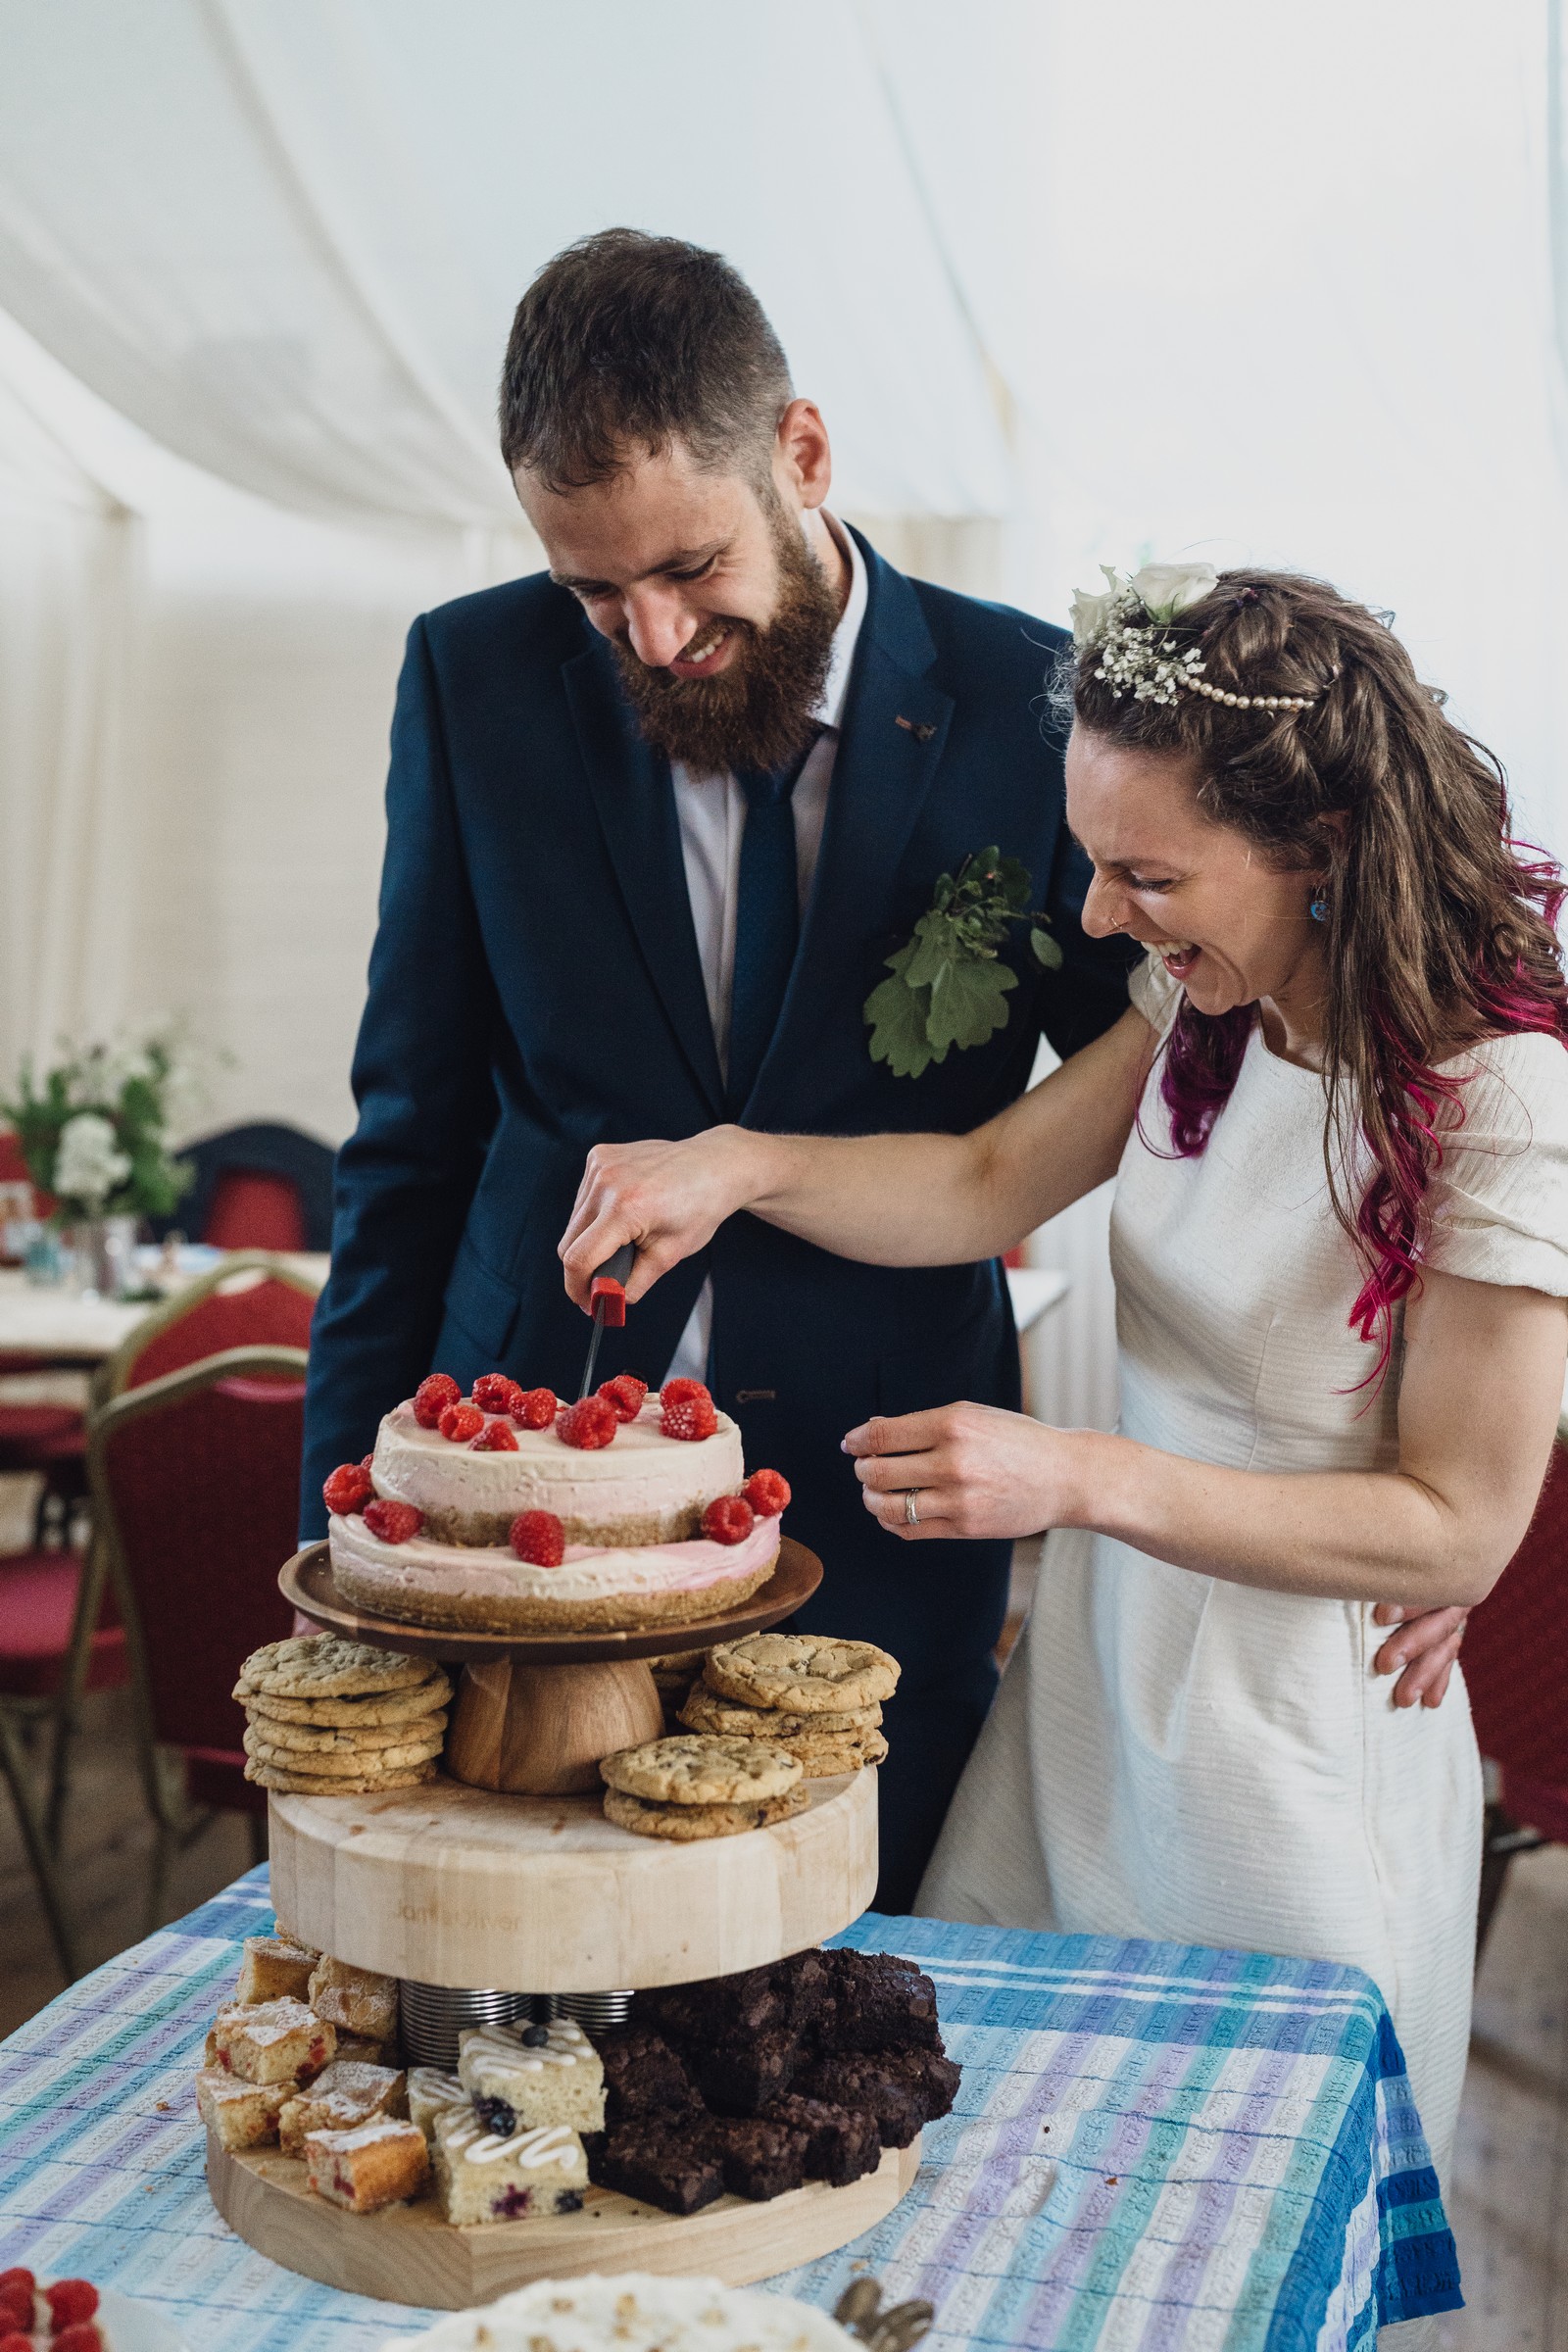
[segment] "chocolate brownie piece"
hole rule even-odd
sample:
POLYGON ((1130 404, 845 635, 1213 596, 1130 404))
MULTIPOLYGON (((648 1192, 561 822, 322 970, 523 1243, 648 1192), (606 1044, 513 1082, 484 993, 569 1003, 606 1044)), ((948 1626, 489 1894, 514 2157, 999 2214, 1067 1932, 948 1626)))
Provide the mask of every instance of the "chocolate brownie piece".
POLYGON ((808 2178, 820 2179, 835 2186, 846 2185, 877 2168, 881 2159, 881 2142, 875 2118, 868 2110, 847 2108, 792 2093, 770 2102, 763 2110, 761 2119, 807 2134, 806 2171, 808 2178))
POLYGON ((686 2070, 674 2049, 658 2034, 631 2029, 602 2035, 597 2044, 605 2075, 607 2097, 606 2122, 612 2128, 636 2116, 678 2115, 698 2106, 697 2096, 686 2070))
POLYGON ((820 2034, 822 2046, 836 2051, 872 2053, 886 2050, 942 2049, 935 1987, 930 1978, 896 1955, 863 1953, 848 1949, 832 1953, 833 1977, 830 2000, 823 2005, 820 2034))
POLYGON ((938 2052, 923 2049, 905 2053, 882 2053, 875 2062, 885 2070, 906 2083, 921 2101, 923 2123, 932 2121, 951 2112, 961 2074, 960 2065, 938 2052))
POLYGON ((724 2187, 721 2163, 701 2135, 656 2122, 639 2119, 622 2125, 605 2133, 603 2147, 590 2156, 590 2178, 596 2185, 609 2187, 671 2213, 686 2216, 718 2198, 724 2187))
POLYGON ((922 2126, 924 2101, 920 2092, 883 2061, 869 2056, 848 2055, 822 2058, 808 2070, 797 2087, 808 2096, 829 2104, 868 2111, 875 2121, 882 2146, 908 2146, 922 2126))
POLYGON ((750 2035, 785 2025, 788 2005, 776 1983, 773 1965, 732 1975, 636 1994, 632 2011, 632 2024, 658 2033, 683 2053, 726 2036, 750 2035))
POLYGON ((812 1947, 774 1964, 774 1984, 784 2007, 783 2023, 800 2034, 814 2036, 818 2014, 831 1995, 834 1980, 831 1955, 812 1947))
POLYGON ((807 2132, 758 2118, 714 2119, 707 2123, 705 2142, 719 2155, 725 2188, 733 2194, 760 2202, 804 2185, 806 2176, 807 2132))
POLYGON ((789 2090, 803 2055, 797 2035, 775 2028, 749 2037, 727 2037, 704 2052, 691 2054, 698 2087, 707 2104, 720 2115, 755 2117, 763 2104, 789 2090))

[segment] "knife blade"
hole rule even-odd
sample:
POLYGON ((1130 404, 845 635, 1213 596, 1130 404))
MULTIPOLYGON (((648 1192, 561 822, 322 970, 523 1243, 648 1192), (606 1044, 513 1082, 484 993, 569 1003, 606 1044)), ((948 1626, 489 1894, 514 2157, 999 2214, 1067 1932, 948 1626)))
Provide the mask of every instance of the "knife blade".
POLYGON ((596 1271, 591 1284, 591 1300, 593 1324, 584 1373, 578 1396, 580 1401, 592 1393, 599 1349, 604 1329, 624 1327, 626 1311, 625 1285, 630 1276, 636 1255, 635 1244, 627 1243, 596 1271))

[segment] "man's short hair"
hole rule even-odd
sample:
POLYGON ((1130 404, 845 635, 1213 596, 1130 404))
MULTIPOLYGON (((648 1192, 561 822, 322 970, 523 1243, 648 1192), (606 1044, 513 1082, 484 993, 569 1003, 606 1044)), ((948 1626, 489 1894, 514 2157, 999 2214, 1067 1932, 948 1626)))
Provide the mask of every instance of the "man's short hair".
POLYGON ((606 479, 624 466, 628 450, 661 453, 678 440, 704 467, 742 470, 765 480, 778 421, 793 393, 785 355, 755 295, 723 256, 683 241, 620 227, 594 234, 563 250, 539 271, 516 309, 504 365, 499 404, 501 447, 509 471, 524 467, 552 491, 570 491, 606 479))

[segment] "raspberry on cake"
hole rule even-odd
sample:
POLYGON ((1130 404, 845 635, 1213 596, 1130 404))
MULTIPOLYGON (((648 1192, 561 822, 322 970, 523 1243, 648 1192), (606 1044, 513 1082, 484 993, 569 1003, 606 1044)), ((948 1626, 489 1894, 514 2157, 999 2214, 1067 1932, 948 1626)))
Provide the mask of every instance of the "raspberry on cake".
POLYGON ((466 1443, 478 1435, 484 1425, 484 1415, 480 1407, 467 1401, 459 1401, 448 1405, 439 1416, 437 1427, 442 1438, 450 1444, 466 1443))
POLYGON ((278 2139, 282 2110, 296 2095, 292 2082, 265 2084, 250 2082, 218 2067, 200 2070, 195 2077, 195 2093, 202 2121, 225 2149, 234 2150, 274 2142, 278 2139))
POLYGON ((537 1431, 552 1427, 560 1410, 559 1401, 551 1389, 538 1388, 519 1394, 519 1401, 513 1411, 513 1418, 525 1428, 537 1431))
POLYGON ((422 1526, 422 1515, 414 1505, 394 1500, 377 1498, 366 1503, 362 1514, 365 1526, 372 1536, 382 1542, 397 1544, 407 1543, 419 1534, 422 1526))
POLYGON ((429 2157, 424 2135, 412 2122, 380 2116, 347 2131, 320 2131, 307 2135, 304 2146, 309 2187, 318 2194, 356 2213, 370 2213, 416 2196, 424 2186, 429 2177, 429 2157))
POLYGON ((500 1417, 486 1422, 485 1426, 471 1442, 471 1449, 477 1451, 517 1452, 517 1441, 508 1421, 500 1417))
POLYGON ((686 1443, 696 1443, 711 1438, 717 1430, 717 1415, 711 1400, 704 1396, 680 1399, 662 1406, 661 1420, 662 1435, 686 1443))
POLYGON ((323 1482, 322 1496, 329 1512, 345 1515, 361 1509, 373 1494, 373 1485, 368 1469, 362 1464, 342 1464, 323 1482))
POLYGON ((556 1567, 562 1565, 564 1555, 564 1533, 560 1519, 546 1511, 533 1510, 521 1513, 514 1520, 510 1533, 511 1547, 519 1560, 541 1567, 556 1567))
POLYGON ((486 2129, 506 2136, 516 2131, 564 2124, 583 2132, 603 2130, 605 2114, 605 2077, 598 2053, 581 2028, 571 2021, 558 2020, 548 2025, 469 2030, 460 2034, 459 2076, 486 2129))
POLYGON ((287 2083, 294 2087, 315 2078, 335 2055, 335 2028, 296 1998, 283 1997, 261 2003, 229 2006, 220 2010, 209 2039, 217 2065, 250 2082, 265 2084, 287 2083))
POLYGON ((791 1488, 781 1473, 768 1468, 761 1468, 751 1474, 741 1492, 758 1517, 777 1517, 787 1507, 791 1499, 791 1488))
POLYGON ((517 1412, 523 1394, 518 1384, 504 1374, 494 1373, 480 1376, 472 1383, 471 1400, 487 1414, 514 1415, 517 1412))
POLYGON ((741 1496, 722 1496, 708 1505, 703 1518, 703 1533, 709 1540, 728 1545, 742 1544, 752 1532, 755 1516, 751 1505, 741 1496))
POLYGON ((575 1448, 586 1450, 599 1449, 609 1446, 615 1437, 620 1421, 615 1405, 602 1396, 596 1395, 581 1399, 559 1414, 555 1424, 556 1435, 564 1443, 575 1448))
POLYGON ((634 1374, 622 1373, 601 1384, 596 1394, 612 1405, 619 1422, 628 1423, 636 1419, 647 1399, 648 1385, 634 1374))
POLYGON ((456 1405, 462 1399, 462 1391, 456 1380, 445 1374, 433 1374, 420 1383, 412 1401, 412 1410, 420 1427, 437 1429, 442 1413, 450 1406, 456 1405))
POLYGON ((473 2109, 447 2108, 435 2117, 430 2150, 443 2210, 450 2225, 461 2226, 580 2210, 590 2178, 582 2140, 576 2131, 561 2125, 499 2133, 488 2129, 473 2109))

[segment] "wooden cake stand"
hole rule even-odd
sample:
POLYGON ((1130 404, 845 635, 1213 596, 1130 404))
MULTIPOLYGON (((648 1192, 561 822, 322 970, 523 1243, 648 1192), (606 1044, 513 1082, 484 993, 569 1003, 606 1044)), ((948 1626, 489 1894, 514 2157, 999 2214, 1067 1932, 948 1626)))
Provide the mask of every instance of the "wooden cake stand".
MULTIPOLYGON (((780 1622, 815 1590, 823 1571, 814 1556, 786 1538, 773 1578, 745 1605, 717 1616, 635 1633, 547 1637, 463 1635, 359 1614, 336 1595, 325 1544, 308 1546, 279 1575, 284 1596, 318 1624, 346 1637, 465 1666, 441 1778, 417 1788, 338 1797, 270 1796, 272 1903, 296 1936, 347 1962, 423 1984, 574 1994, 691 1982, 766 1964, 837 1934, 870 1904, 877 1880, 876 1772, 805 1782, 806 1809, 766 1829, 681 1844, 636 1837, 605 1820, 597 1761, 612 1749, 661 1735, 664 1721, 647 1657, 729 1641, 780 1622)), ((838 2249, 882 2220, 914 2180, 921 2144, 884 2152, 878 2171, 842 2189, 816 2181, 765 2203, 726 2196, 689 2218, 672 2216, 607 2189, 589 2189, 581 2213, 457 2228, 432 2200, 358 2217, 308 2192, 304 2165, 272 2148, 229 2153, 209 2136, 208 2179, 217 2208, 246 2241, 286 2266, 341 2289, 430 2307, 466 2308, 536 2278, 634 2269, 710 2274, 742 2285, 838 2249)))
POLYGON ((710 1647, 776 1625, 807 1601, 822 1580, 821 1562, 804 1546, 784 1538, 772 1578, 747 1601, 727 1611, 635 1631, 549 1635, 466 1633, 430 1628, 358 1611, 337 1593, 326 1543, 312 1544, 293 1557, 279 1573, 279 1588, 293 1606, 326 1630, 371 1645, 461 1664, 464 1669, 444 1758, 446 1772, 472 1787, 539 1796, 600 1790, 599 1759, 618 1749, 658 1738, 663 1731, 663 1707, 646 1660, 662 1654, 710 1647))

